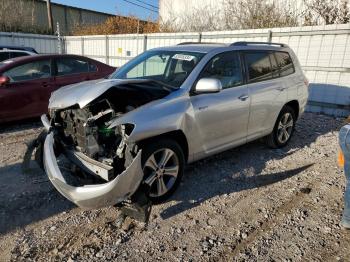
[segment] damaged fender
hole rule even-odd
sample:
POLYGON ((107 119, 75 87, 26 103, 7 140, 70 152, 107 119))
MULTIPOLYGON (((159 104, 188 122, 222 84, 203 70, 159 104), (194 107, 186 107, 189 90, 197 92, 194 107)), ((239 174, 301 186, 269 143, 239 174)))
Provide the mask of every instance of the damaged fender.
POLYGON ((92 185, 88 185, 77 187, 68 184, 64 178, 58 166, 54 150, 54 135, 51 131, 46 137, 44 145, 44 168, 50 180, 56 189, 65 197, 79 206, 85 208, 99 208, 114 205, 123 201, 130 197, 138 189, 143 177, 143 173, 141 163, 141 155, 142 151, 140 150, 127 168, 113 180, 107 183, 92 185))

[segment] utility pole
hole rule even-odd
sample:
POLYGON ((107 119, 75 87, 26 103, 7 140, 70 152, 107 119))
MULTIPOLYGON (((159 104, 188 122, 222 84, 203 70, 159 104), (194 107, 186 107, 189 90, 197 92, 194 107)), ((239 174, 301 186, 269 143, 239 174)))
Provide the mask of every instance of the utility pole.
POLYGON ((46 0, 47 4, 47 10, 48 18, 49 30, 52 35, 54 33, 53 26, 52 10, 51 9, 51 0, 46 0))

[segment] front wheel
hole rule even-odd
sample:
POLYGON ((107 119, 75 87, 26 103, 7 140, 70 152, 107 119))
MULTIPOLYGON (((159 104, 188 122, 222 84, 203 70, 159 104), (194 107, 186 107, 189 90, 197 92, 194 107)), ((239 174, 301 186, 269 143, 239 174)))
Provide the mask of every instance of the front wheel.
POLYGON ((274 148, 279 148, 284 147, 288 143, 291 138, 294 131, 296 118, 294 110, 289 106, 285 105, 282 109, 277 119, 273 130, 271 134, 269 134, 266 138, 266 142, 269 147, 274 148))
POLYGON ((147 185, 149 189, 148 194, 149 197, 153 203, 159 203, 169 198, 178 186, 184 173, 184 163, 185 165, 184 155, 182 150, 178 143, 170 139, 161 139, 157 141, 154 140, 143 147, 142 162, 144 177, 143 183, 147 185))

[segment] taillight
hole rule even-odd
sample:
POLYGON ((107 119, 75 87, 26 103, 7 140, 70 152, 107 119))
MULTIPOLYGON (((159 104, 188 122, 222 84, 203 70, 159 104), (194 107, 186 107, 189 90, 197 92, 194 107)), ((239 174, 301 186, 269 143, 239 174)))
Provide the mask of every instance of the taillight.
POLYGON ((338 154, 338 163, 339 167, 342 167, 340 168, 344 167, 345 162, 344 157, 344 156, 341 150, 340 150, 338 154))

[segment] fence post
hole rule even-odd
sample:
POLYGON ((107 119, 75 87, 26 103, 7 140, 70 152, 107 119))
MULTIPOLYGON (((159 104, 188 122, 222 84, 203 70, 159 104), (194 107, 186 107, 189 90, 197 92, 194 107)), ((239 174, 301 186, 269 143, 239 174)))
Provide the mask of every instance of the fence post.
POLYGON ((200 31, 198 34, 198 42, 200 43, 202 39, 202 34, 200 31))
POLYGON ((271 43, 272 41, 272 32, 270 29, 267 34, 267 42, 271 43))
POLYGON ((109 64, 109 40, 108 35, 106 35, 105 40, 105 47, 106 51, 105 54, 106 57, 105 61, 106 59, 106 64, 109 64))
POLYGON ((57 32, 56 30, 58 43, 57 49, 58 47, 58 53, 61 54, 62 54, 62 47, 61 38, 60 29, 59 22, 57 22, 56 26, 57 28, 57 32))
POLYGON ((147 42, 148 40, 147 35, 144 35, 143 44, 143 51, 147 51, 147 42))
POLYGON ((81 55, 84 56, 84 37, 81 37, 81 55))

